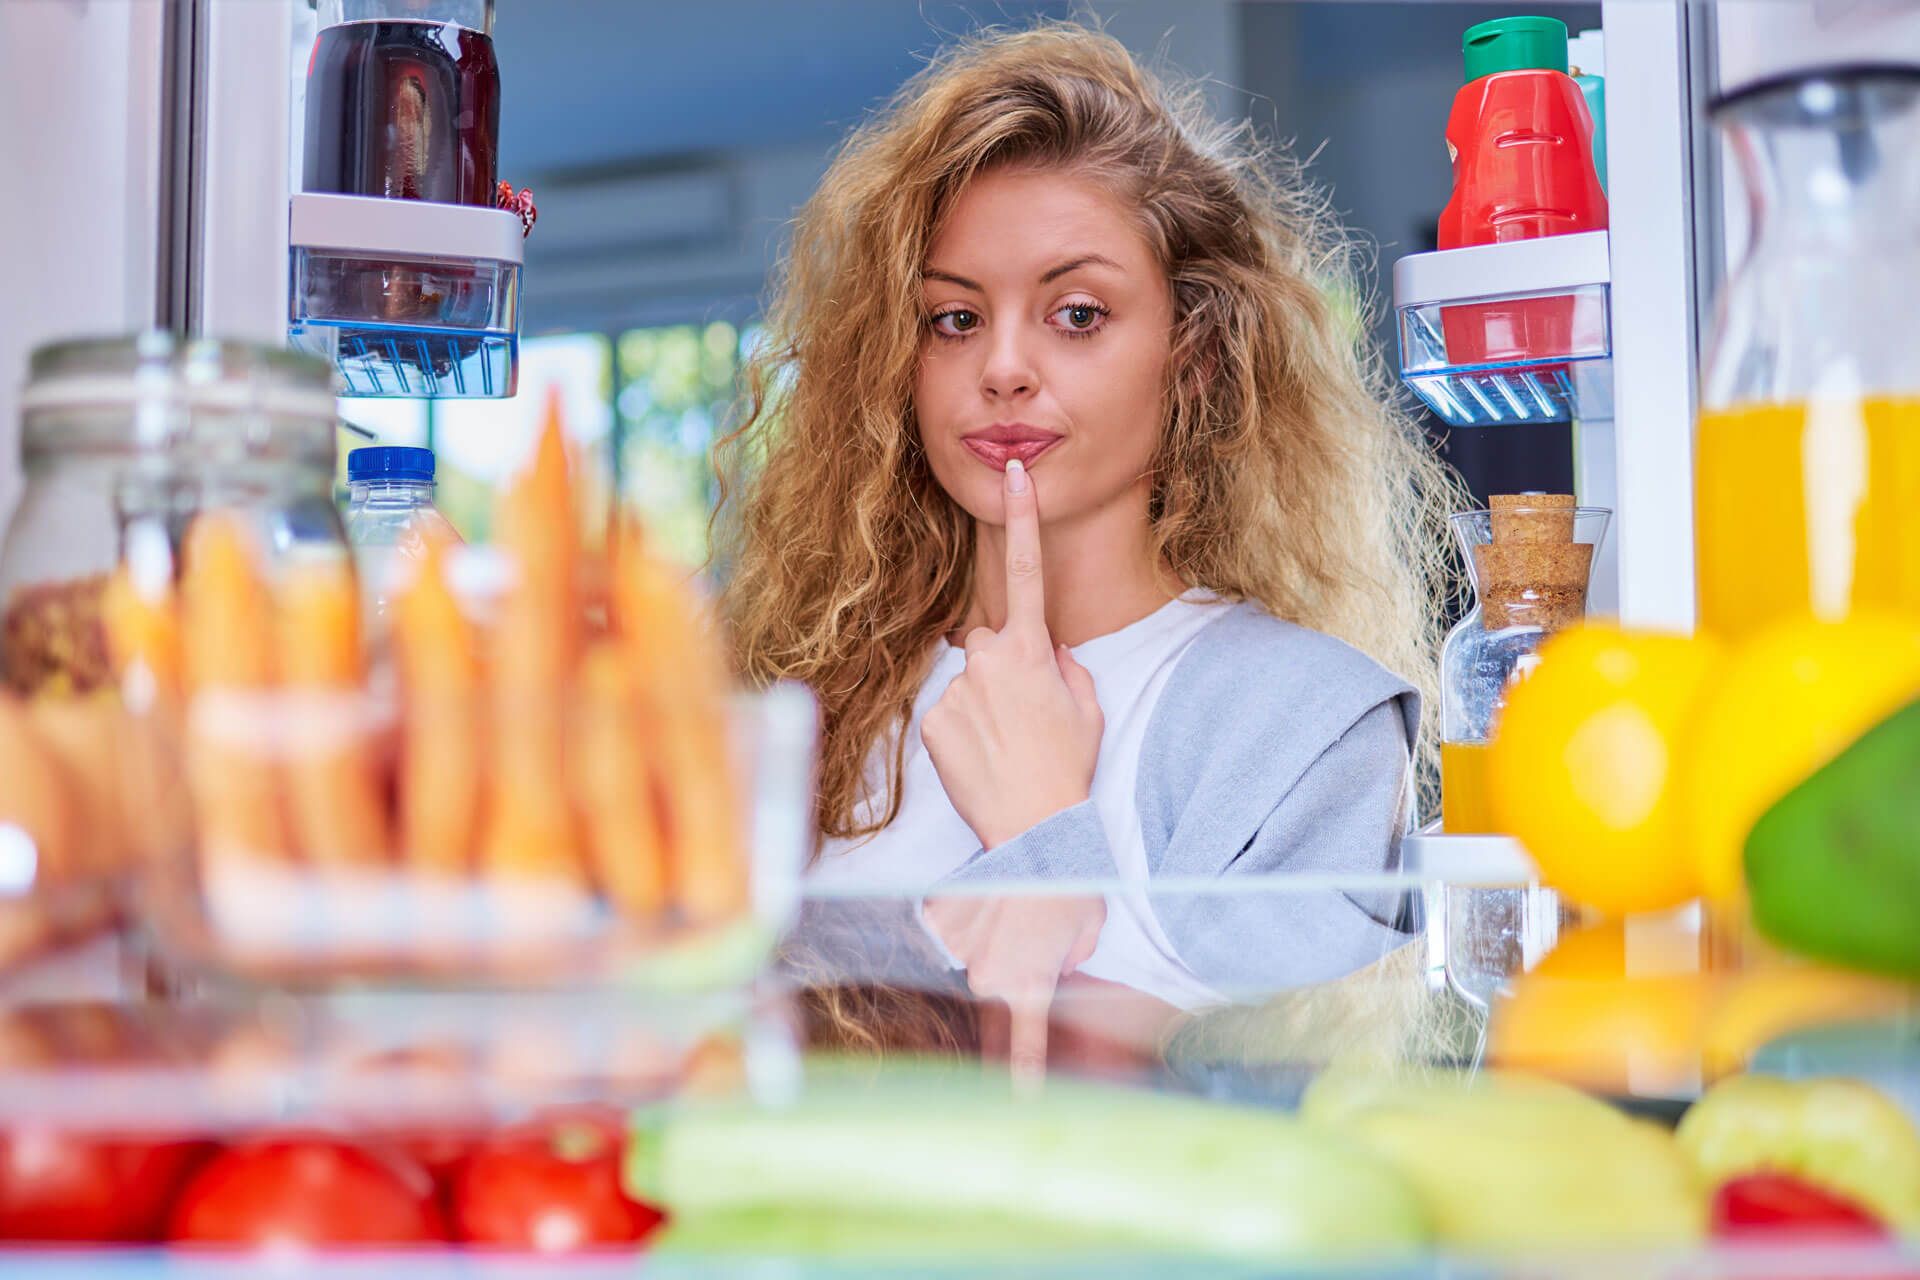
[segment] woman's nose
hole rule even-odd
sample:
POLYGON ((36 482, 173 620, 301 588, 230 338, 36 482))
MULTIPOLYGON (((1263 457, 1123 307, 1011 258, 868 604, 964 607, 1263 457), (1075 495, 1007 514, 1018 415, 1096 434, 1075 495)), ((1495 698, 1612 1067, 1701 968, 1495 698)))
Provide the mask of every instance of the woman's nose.
POLYGON ((1032 393, 1037 388, 1039 380, 1037 370, 1029 352, 1026 338, 1015 325, 1005 325, 992 334, 986 360, 981 377, 981 391, 990 398, 1009 399, 1032 393))

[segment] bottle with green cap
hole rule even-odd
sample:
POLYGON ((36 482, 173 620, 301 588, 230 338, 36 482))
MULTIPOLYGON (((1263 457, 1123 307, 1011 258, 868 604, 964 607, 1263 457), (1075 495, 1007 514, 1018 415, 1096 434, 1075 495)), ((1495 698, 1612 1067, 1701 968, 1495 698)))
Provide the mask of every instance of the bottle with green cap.
MULTIPOLYGON (((1439 221, 1438 248, 1446 249, 1605 229, 1608 204, 1593 162, 1593 122, 1581 89, 1568 74, 1566 24, 1543 15, 1495 19, 1468 28, 1462 42, 1466 83, 1456 93, 1445 134, 1453 164, 1453 191, 1439 221)), ((1496 363, 1567 350, 1571 340, 1572 298, 1543 298, 1501 305, 1497 316, 1485 308, 1449 307, 1442 315, 1451 363, 1496 363)))
POLYGON ((1567 27, 1560 20, 1548 17, 1520 16, 1487 21, 1469 28, 1462 39, 1467 82, 1499 72, 1530 70, 1556 70, 1563 74, 1567 73, 1567 27))

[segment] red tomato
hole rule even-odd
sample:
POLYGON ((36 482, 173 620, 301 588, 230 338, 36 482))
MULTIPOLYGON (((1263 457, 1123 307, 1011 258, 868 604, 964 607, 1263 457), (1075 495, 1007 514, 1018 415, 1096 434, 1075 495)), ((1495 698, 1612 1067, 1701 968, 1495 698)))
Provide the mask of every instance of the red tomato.
POLYGON ((627 1197, 621 1183, 622 1146, 618 1122, 590 1116, 560 1119, 504 1133, 477 1147, 460 1170, 455 1183, 455 1216, 459 1237, 473 1243, 541 1253, 565 1253, 585 1249, 636 1244, 646 1238, 664 1218, 656 1208, 627 1197))
POLYGON ((157 1240, 177 1189, 208 1149, 203 1144, 170 1140, 134 1140, 35 1128, 0 1136, 0 1238, 49 1242, 151 1242, 157 1240))
POLYGON ((451 1179, 480 1140, 479 1134, 458 1130, 412 1131, 394 1135, 393 1144, 422 1167, 437 1183, 451 1179))
POLYGON ((1734 1177, 1719 1187, 1712 1200, 1711 1215, 1713 1233, 1720 1238, 1796 1233, 1881 1239, 1889 1233, 1883 1223, 1853 1201, 1794 1176, 1770 1171, 1734 1177))
POLYGON ((433 1185, 426 1172, 408 1158, 328 1139, 271 1139, 234 1147, 214 1159, 183 1191, 172 1216, 169 1235, 176 1242, 252 1246, 397 1245, 445 1240, 444 1224, 435 1203, 433 1185))

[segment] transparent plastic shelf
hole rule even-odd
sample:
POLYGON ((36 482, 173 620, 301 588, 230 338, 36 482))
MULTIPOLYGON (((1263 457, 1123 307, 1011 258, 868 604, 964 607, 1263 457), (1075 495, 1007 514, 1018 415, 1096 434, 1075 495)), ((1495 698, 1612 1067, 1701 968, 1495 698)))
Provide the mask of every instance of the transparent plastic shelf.
POLYGON ((291 345, 332 362, 345 380, 341 395, 364 398, 501 398, 513 395, 517 387, 519 338, 512 330, 476 333, 470 330, 443 330, 405 326, 372 326, 364 324, 315 320, 289 326, 291 345))
POLYGON ((1395 263, 1394 281, 1401 378, 1451 426, 1486 426, 1612 417, 1610 293, 1606 232, 1589 233, 1412 255, 1395 263))
POLYGON ((291 209, 289 338, 293 346, 329 360, 342 371, 346 396, 392 398, 503 398, 515 394, 518 362, 518 291, 523 259, 522 226, 517 216, 506 211, 417 201, 303 193, 294 198, 291 209))

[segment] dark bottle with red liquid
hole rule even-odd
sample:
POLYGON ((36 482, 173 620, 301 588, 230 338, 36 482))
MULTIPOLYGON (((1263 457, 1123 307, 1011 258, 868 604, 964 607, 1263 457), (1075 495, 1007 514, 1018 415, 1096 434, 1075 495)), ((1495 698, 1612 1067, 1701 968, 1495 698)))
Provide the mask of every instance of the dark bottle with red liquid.
POLYGON ((493 207, 497 170, 500 82, 490 34, 491 5, 421 0, 330 0, 321 16, 344 18, 321 28, 310 61, 306 98, 303 189, 309 192, 373 196, 493 207), (452 10, 471 10, 471 26, 445 17, 452 10))

